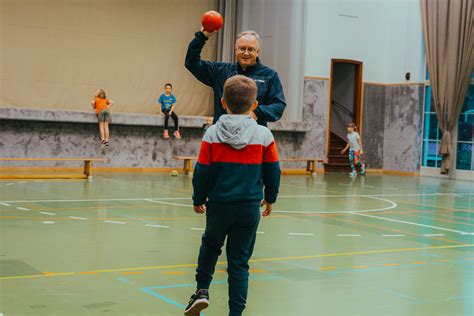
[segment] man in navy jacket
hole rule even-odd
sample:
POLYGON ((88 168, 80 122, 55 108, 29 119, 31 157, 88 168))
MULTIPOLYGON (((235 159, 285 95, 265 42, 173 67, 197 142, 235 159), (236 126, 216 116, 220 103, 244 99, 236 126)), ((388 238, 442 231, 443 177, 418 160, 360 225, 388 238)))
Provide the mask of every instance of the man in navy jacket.
POLYGON ((209 37, 213 35, 215 32, 210 33, 202 29, 195 34, 195 38, 189 44, 185 62, 186 67, 198 80, 212 88, 214 92, 214 122, 215 124, 221 115, 226 114, 226 110, 222 107, 221 100, 223 93, 223 87, 226 80, 231 77, 237 75, 243 75, 252 79, 256 82, 258 89, 257 101, 259 105, 252 114, 252 117, 257 120, 258 124, 266 126, 268 122, 273 122, 279 120, 282 116, 286 105, 284 93, 280 80, 276 71, 262 64, 258 58, 260 51, 260 42, 259 35, 253 31, 247 31, 240 33, 237 37, 235 47, 236 63, 230 63, 203 61, 201 58, 201 51, 209 37))

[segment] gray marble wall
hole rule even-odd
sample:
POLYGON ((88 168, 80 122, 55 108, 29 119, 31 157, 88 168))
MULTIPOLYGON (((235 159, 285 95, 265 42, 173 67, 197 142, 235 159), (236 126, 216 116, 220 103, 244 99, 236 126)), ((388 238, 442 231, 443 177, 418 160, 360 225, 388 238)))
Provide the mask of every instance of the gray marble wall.
POLYGON ((423 85, 408 85, 386 86, 371 84, 365 84, 364 88, 363 139, 365 150, 365 157, 370 168, 381 168, 385 170, 393 170, 413 172, 420 171, 420 146, 422 139, 422 117, 423 95, 423 85))
MULTIPOLYGON (((97 124, 7 120, 0 120, 0 157, 102 157, 110 159, 108 163, 98 163, 97 166, 116 167, 138 167, 143 168, 176 167, 182 164, 173 159, 173 155, 197 155, 199 149, 200 129, 192 128, 185 128, 182 132, 183 136, 181 140, 172 139, 166 140, 161 137, 162 128, 150 126, 110 125, 111 136, 110 141, 111 147, 104 155, 99 148, 100 144, 98 133, 97 124)), ((77 166, 81 164, 70 162, 27 162, 1 162, 0 166, 77 166)))
POLYGON ((386 89, 384 124, 385 127, 383 151, 383 169, 388 170, 397 170, 413 172, 419 171, 420 167, 420 162, 422 133, 423 86, 415 85, 409 86, 405 85, 403 86, 387 86, 386 89))
MULTIPOLYGON (((326 136, 328 113, 328 81, 324 80, 306 79, 304 85, 304 93, 303 120, 302 124, 309 124, 310 128, 308 132, 304 133, 296 132, 274 132, 278 146, 280 157, 305 157, 326 158, 326 136)), ((285 163, 284 167, 292 168, 298 166, 302 164, 285 163)))
MULTIPOLYGON (((133 123, 130 123, 131 118, 123 114, 115 116, 117 124, 111 124, 111 148, 103 155, 99 148, 98 128, 93 118, 80 113, 76 123, 70 120, 72 113, 53 114, 36 113, 32 110, 10 110, 2 112, 0 107, 0 157, 105 157, 111 159, 108 163, 97 165, 108 167, 129 167, 150 168, 179 167, 182 163, 173 159, 173 155, 197 156, 202 135, 200 128, 205 119, 183 117, 183 125, 181 129, 183 140, 165 140, 161 138, 162 127, 161 118, 144 116, 133 116, 133 123)), ((421 118, 423 91, 422 86, 387 86, 364 84, 363 140, 369 168, 379 168, 404 171, 419 171, 419 151, 421 139, 421 118)), ((319 79, 306 79, 304 85, 303 121, 299 123, 289 123, 281 121, 271 126, 276 139, 281 157, 307 157, 324 158, 326 154, 326 136, 328 113, 328 81, 319 79)), ((1 162, 0 166, 77 166, 77 163, 54 162, 50 163, 29 163, 1 162)), ((300 163, 285 163, 282 167, 291 168, 305 166, 300 163)))
POLYGON ((375 169, 379 169, 383 168, 384 146, 384 134, 385 130, 384 126, 385 95, 385 86, 366 84, 364 86, 362 129, 362 138, 364 150, 365 160, 368 164, 368 168, 375 169))

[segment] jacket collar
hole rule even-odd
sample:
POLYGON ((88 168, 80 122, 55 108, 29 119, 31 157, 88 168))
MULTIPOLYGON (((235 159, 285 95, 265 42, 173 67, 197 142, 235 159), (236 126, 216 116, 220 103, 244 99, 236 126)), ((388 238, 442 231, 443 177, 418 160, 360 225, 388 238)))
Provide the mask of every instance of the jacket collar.
POLYGON ((257 57, 256 64, 251 66, 248 66, 245 71, 243 70, 238 62, 236 62, 237 68, 239 73, 245 74, 252 73, 259 67, 261 66, 261 62, 259 58, 260 57, 257 57))

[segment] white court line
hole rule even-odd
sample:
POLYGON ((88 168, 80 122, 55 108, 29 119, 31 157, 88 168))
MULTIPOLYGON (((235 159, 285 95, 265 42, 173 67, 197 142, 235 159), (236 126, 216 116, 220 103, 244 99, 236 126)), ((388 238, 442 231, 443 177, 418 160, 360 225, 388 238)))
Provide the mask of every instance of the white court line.
POLYGON ((382 235, 382 237, 405 237, 405 235, 401 234, 385 234, 387 235, 382 235))
POLYGON ((73 219, 82 220, 88 220, 88 218, 78 217, 73 216, 69 216, 69 218, 73 219))
POLYGON ((71 202, 103 202, 126 201, 144 201, 153 199, 156 200, 192 200, 192 197, 185 197, 167 198, 165 197, 161 198, 157 197, 157 198, 152 197, 150 198, 120 198, 98 199, 54 199, 32 200, 18 200, 4 201, 0 201, 0 202, 17 203, 26 203, 30 202, 35 203, 42 203, 71 202))
POLYGON ((12 206, 10 204, 6 203, 0 203, 0 205, 7 206, 12 206))
POLYGON ((189 228, 192 230, 200 231, 204 231, 204 228, 189 228))
POLYGON ((257 234, 263 234, 265 233, 261 231, 257 231, 257 234))
POLYGON ((189 207, 191 208, 194 206, 192 205, 186 204, 182 204, 167 202, 160 201, 149 199, 145 199, 145 201, 161 204, 170 205, 185 207, 189 207))
POLYGON ((429 237, 434 237, 441 236, 445 236, 445 234, 425 234, 422 236, 429 237))
POLYGON ((17 182, 20 184, 24 184, 28 182, 26 181, 17 182))
POLYGON ((296 233, 290 232, 289 235, 300 236, 314 236, 314 234, 312 233, 296 233))
POLYGON ((44 221, 41 223, 46 224, 55 224, 55 222, 53 221, 44 221))
MULTIPOLYGON (((191 200, 191 197, 179 197, 171 198, 150 197, 146 198, 121 198, 99 199, 54 199, 32 200, 5 200, 0 202, 11 203, 18 203, 39 202, 43 203, 54 202, 96 202, 119 201, 138 201, 151 200, 155 201, 180 200, 191 200)), ((365 195, 351 194, 349 195, 341 194, 323 195, 325 194, 317 195, 281 195, 277 198, 312 198, 325 197, 330 198, 353 197, 403 197, 410 196, 414 197, 433 196, 440 196, 447 195, 445 196, 461 195, 474 195, 474 193, 429 193, 425 194, 377 194, 365 195)))
MULTIPOLYGON (((362 213, 375 212, 384 211, 396 208, 398 204, 390 200, 381 198, 376 196, 364 195, 360 197, 370 198, 378 200, 383 201, 390 204, 391 205, 383 208, 364 210, 356 211, 362 213)), ((330 211, 322 212, 302 211, 298 211, 278 210, 274 210, 273 213, 284 213, 305 214, 327 214, 348 213, 353 213, 350 211, 330 211)))
POLYGON ((362 235, 358 234, 337 234, 338 237, 359 237, 362 235))
POLYGON ((147 224, 144 226, 150 227, 165 228, 169 228, 169 226, 157 225, 151 224, 147 224))
POLYGON ((441 227, 422 224, 412 222, 397 220, 395 219, 378 216, 370 215, 357 212, 349 212, 349 214, 353 214, 355 215, 373 218, 389 221, 401 223, 411 225, 430 228, 435 229, 447 231, 458 233, 464 235, 474 235, 474 233, 467 232, 455 230, 450 229, 441 227))
POLYGON ((40 212, 41 214, 48 215, 57 215, 54 213, 44 212, 40 212))
POLYGON ((9 183, 5 184, 5 186, 9 186, 14 184, 12 183, 9 183))
POLYGON ((126 222, 112 221, 111 221, 105 220, 107 221, 103 221, 107 223, 118 224, 126 224, 126 222))
POLYGON ((20 210, 28 211, 31 209, 20 207, 15 207, 20 210))

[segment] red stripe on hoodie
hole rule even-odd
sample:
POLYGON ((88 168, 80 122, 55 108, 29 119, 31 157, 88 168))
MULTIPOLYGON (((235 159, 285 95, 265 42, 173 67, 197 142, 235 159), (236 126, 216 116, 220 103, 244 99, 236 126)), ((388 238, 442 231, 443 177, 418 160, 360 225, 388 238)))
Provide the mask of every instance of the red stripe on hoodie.
POLYGON ((211 159, 212 163, 218 162, 225 163, 253 164, 261 164, 263 156, 263 146, 259 144, 250 144, 242 149, 236 149, 231 146, 227 144, 221 143, 212 143, 211 148, 211 159))
POLYGON ((266 163, 273 163, 278 161, 278 154, 277 150, 276 143, 273 141, 269 146, 265 147, 263 154, 263 162, 266 163))

